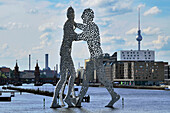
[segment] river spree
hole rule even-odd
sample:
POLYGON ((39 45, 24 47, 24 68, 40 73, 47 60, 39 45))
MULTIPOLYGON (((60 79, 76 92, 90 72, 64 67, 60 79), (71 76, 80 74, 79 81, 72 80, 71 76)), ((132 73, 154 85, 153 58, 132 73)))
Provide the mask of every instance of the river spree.
MULTIPOLYGON (((24 93, 20 94, 19 92, 15 93, 15 97, 12 97, 12 101, 10 102, 0 102, 0 113, 41 113, 59 113, 57 112, 66 113, 117 113, 170 113, 170 91, 158 90, 151 90, 135 89, 115 88, 115 90, 119 95, 120 93, 121 99, 114 105, 114 109, 104 107, 110 100, 110 96, 107 91, 104 87, 90 87, 87 93, 90 97, 90 103, 82 103, 83 108, 67 108, 67 106, 63 108, 53 109, 50 108, 51 100, 52 102, 52 97, 50 97, 38 95, 28 93, 24 93), (122 106, 122 98, 124 98, 124 106, 122 106), (45 99, 45 107, 44 104, 43 99, 45 99)), ((35 86, 32 84, 24 84, 23 86, 19 86, 19 87, 26 88, 35 89, 39 88, 41 90, 53 91, 55 87, 49 84, 46 84, 42 86, 35 86)), ((10 96, 10 94, 2 94, 2 96, 10 96)), ((0 86, 0 90, 2 90, 2 86, 0 86)))

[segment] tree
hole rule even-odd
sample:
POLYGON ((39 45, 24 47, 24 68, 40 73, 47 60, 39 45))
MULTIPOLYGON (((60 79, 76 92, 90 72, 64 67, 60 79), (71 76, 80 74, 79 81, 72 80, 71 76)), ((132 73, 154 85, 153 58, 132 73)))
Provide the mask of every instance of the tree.
POLYGON ((0 73, 0 78, 7 78, 5 74, 1 72, 0 73))

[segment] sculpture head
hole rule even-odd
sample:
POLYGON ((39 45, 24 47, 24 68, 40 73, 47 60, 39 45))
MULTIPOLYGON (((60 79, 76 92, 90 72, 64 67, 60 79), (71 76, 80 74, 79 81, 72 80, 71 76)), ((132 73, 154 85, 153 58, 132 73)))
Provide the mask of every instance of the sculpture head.
POLYGON ((74 13, 74 9, 70 6, 67 10, 67 18, 73 20, 74 20, 75 14, 74 13))
POLYGON ((86 24, 93 21, 94 15, 94 13, 92 9, 88 8, 86 9, 85 9, 81 17, 83 19, 83 23, 87 23, 86 24))

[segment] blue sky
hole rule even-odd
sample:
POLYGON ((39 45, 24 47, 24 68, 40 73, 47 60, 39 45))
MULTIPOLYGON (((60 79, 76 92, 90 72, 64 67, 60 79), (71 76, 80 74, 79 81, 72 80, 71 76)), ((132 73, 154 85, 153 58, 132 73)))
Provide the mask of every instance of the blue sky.
MULTIPOLYGON (((0 0, 0 66, 5 66, 9 67, 13 70, 15 63, 16 58, 19 64, 20 70, 28 69, 28 55, 31 54, 32 55, 31 68, 34 69, 37 58, 39 61, 40 69, 44 68, 44 54, 49 53, 49 65, 52 69, 57 64, 59 64, 60 60, 59 52, 63 36, 63 26, 66 19, 66 11, 69 6, 71 6, 74 8, 76 15, 75 21, 81 23, 82 23, 81 14, 85 8, 91 8, 95 11, 95 16, 94 21, 99 27, 100 33, 103 52, 111 54, 119 50, 137 49, 137 42, 135 38, 137 33, 137 8, 140 7, 141 9, 141 27, 143 39, 141 43, 141 49, 148 49, 155 50, 156 54, 156 61, 165 61, 170 62, 170 30, 169 32, 170 26, 170 6, 169 8, 170 0, 66 0, 55 0, 9 0, 0 0)), ((82 67, 84 65, 84 59, 89 58, 89 54, 86 42, 81 41, 77 42, 73 42, 72 55, 76 69, 79 61, 82 67)), ((79 34, 82 31, 76 30, 79 34)))

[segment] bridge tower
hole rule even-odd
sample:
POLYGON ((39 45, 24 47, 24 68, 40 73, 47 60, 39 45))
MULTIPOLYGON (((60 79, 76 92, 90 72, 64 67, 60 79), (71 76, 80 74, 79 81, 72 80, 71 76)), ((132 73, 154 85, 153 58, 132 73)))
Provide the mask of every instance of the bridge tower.
POLYGON ((40 72, 38 64, 38 59, 37 61, 34 74, 35 76, 35 84, 39 84, 40 80, 40 72))
POLYGON ((20 77, 19 68, 17 63, 17 59, 16 62, 16 64, 14 68, 14 77, 15 81, 14 79, 15 83, 19 83, 20 81, 20 77))

